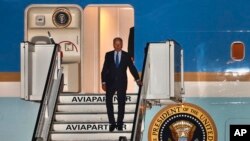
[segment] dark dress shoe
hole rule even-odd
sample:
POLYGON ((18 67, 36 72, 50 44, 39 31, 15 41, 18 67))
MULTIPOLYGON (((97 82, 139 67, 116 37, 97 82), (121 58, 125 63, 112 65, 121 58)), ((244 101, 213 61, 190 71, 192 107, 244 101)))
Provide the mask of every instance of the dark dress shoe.
POLYGON ((116 127, 116 125, 110 125, 109 127, 109 131, 112 132, 113 132, 116 127))
POLYGON ((117 128, 119 131, 123 131, 123 125, 118 125, 117 128))

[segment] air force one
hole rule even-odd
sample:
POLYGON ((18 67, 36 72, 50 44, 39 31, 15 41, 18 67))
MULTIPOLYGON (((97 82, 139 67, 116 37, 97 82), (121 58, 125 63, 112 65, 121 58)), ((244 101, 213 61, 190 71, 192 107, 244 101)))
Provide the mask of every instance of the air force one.
MULTIPOLYGON (((186 0, 182 1, 168 1, 160 0, 152 1, 108 0, 104 1, 100 0, 71 1, 65 0, 58 1, 52 0, 19 1, 15 0, 9 1, 1 0, 0 4, 1 10, 0 34, 2 38, 0 50, 0 134, 1 140, 12 141, 115 141, 234 141, 248 139, 250 131, 250 112, 249 108, 250 100, 250 68, 249 41, 250 21, 249 16, 250 2, 246 0, 238 1, 205 0, 201 1, 186 0), (128 52, 140 73, 143 84, 141 88, 137 86, 131 75, 128 76, 128 84, 123 131, 110 132, 105 103, 106 99, 105 93, 101 88, 101 71, 106 51, 113 50, 113 37, 121 37, 123 41, 123 50, 128 52)), ((118 108, 118 102, 116 94, 113 99, 115 116, 117 118, 118 108)))

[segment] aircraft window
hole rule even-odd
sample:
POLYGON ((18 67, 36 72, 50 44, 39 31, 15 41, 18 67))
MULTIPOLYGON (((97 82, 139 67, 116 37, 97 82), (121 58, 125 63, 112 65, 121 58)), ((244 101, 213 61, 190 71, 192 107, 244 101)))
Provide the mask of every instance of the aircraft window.
POLYGON ((243 42, 237 41, 235 42, 233 42, 231 46, 231 58, 236 61, 242 61, 244 59, 245 55, 245 46, 243 42))

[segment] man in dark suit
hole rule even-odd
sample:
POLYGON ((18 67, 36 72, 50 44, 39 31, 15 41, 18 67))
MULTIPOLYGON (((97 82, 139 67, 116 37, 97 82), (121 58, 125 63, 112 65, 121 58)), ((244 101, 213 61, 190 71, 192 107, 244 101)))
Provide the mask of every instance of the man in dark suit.
POLYGON ((127 82, 127 75, 126 71, 128 67, 130 71, 139 86, 141 83, 137 70, 134 65, 131 57, 127 52, 123 51, 122 50, 123 42, 121 38, 117 37, 113 39, 113 44, 114 50, 106 53, 103 68, 101 73, 102 83, 102 89, 107 92, 106 93, 106 104, 109 122, 110 123, 110 127, 109 129, 111 132, 117 127, 118 130, 123 130, 123 124, 125 105, 126 98, 127 82), (113 97, 115 93, 116 92, 117 92, 118 102, 118 113, 117 124, 116 124, 114 116, 113 105, 113 97))

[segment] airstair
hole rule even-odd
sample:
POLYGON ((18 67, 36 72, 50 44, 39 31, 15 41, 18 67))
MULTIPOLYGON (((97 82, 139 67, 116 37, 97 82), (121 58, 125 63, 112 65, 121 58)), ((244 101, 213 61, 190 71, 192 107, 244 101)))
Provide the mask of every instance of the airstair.
MULTIPOLYGON (((36 125, 32 139, 35 141, 141 141, 143 133, 148 134, 144 130, 145 124, 149 124, 144 121, 146 108, 149 108, 153 105, 164 105, 181 101, 182 95, 184 89, 183 80, 183 73, 182 50, 178 44, 174 41, 166 41, 168 42, 152 43, 148 44, 145 54, 143 74, 143 84, 138 93, 127 94, 123 131, 119 131, 116 129, 112 132, 109 131, 109 126, 105 102, 105 94, 73 93, 63 92, 64 76, 62 72, 60 50, 56 44, 44 45, 52 50, 48 53, 40 50, 48 50, 48 49, 39 45, 33 45, 29 43, 24 43, 21 45, 22 59, 23 62, 21 68, 22 72, 22 98, 27 100, 31 97, 37 99, 41 98, 41 103, 36 125), (48 75, 41 76, 38 70, 41 70, 48 75), (42 60, 45 65, 37 65, 35 64, 42 60), (40 57, 44 58, 44 53, 49 59, 45 60, 40 58, 40 57), (43 85, 35 81, 39 81, 41 79, 45 84, 43 85), (40 90, 43 89, 43 92, 36 90, 40 90), (32 72, 31 74, 25 71, 32 72), (160 62, 158 58, 162 59, 160 62)), ((115 117, 117 117, 117 96, 113 97, 115 117)))
MULTIPOLYGON (((109 125, 106 110, 105 99, 105 95, 101 94, 81 94, 61 93, 58 99, 57 103, 57 107, 54 116, 54 118, 50 132, 50 140, 55 141, 67 140, 71 140, 78 141, 78 140, 85 141, 113 141, 117 140, 122 137, 130 140, 132 131, 137 99, 137 94, 127 94, 127 101, 125 109, 124 124, 123 131, 119 131, 115 130, 114 132, 109 132, 109 125)), ((117 117, 117 98, 118 97, 114 96, 114 107, 115 117, 117 117)))

